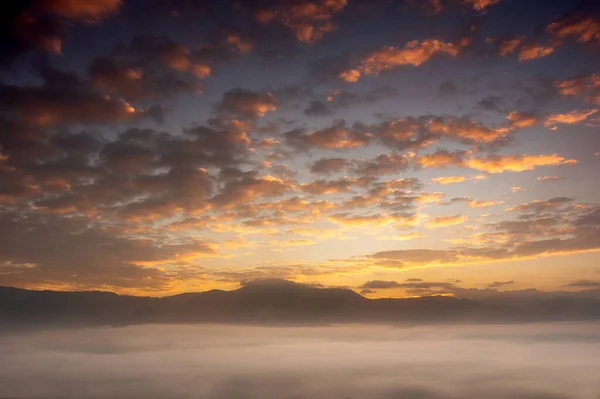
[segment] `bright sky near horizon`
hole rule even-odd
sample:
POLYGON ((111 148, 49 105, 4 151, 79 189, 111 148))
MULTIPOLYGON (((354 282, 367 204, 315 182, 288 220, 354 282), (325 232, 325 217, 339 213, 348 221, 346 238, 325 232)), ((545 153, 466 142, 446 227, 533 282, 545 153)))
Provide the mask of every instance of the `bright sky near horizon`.
POLYGON ((478 296, 503 291, 600 291, 600 6, 596 1, 488 0, 267 0, 263 1, 155 0, 34 0, 4 7, 0 54, 0 284, 33 289, 104 290, 137 295, 164 295, 217 288, 233 289, 250 279, 274 277, 312 284, 349 287, 369 297, 436 295, 478 296))

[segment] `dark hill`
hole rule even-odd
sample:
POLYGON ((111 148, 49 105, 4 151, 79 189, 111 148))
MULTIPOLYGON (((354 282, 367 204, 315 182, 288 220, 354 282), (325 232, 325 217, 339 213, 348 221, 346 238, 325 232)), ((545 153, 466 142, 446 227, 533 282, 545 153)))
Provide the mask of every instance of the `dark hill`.
POLYGON ((95 325, 113 325, 151 323, 193 323, 210 322, 255 324, 260 323, 308 324, 315 323, 358 323, 362 322, 387 323, 492 322, 554 321, 565 320, 600 320, 600 300, 591 298, 555 297, 547 299, 523 299, 507 301, 472 300, 449 297, 430 297, 399 299, 368 299, 348 289, 332 288, 321 288, 280 280, 271 279, 251 282, 234 291, 213 290, 199 293, 189 293, 161 298, 123 296, 105 292, 76 292, 34 291, 0 286, 0 324, 95 325))

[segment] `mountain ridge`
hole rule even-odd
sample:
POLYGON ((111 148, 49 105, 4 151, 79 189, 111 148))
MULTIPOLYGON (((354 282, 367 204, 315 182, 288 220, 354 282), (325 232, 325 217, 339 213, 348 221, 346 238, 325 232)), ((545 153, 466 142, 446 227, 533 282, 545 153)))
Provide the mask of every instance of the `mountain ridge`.
POLYGON ((165 297, 143 297, 123 295, 104 291, 74 291, 30 290, 13 287, 0 287, 0 324, 99 325, 118 325, 156 323, 285 323, 289 324, 336 323, 456 323, 478 322, 491 323, 540 321, 600 320, 600 299, 559 296, 546 299, 524 299, 513 301, 492 301, 440 296, 409 298, 391 298, 369 299, 349 289, 341 288, 324 288, 282 280, 270 279, 244 283, 239 289, 231 291, 215 290, 179 294, 165 297))

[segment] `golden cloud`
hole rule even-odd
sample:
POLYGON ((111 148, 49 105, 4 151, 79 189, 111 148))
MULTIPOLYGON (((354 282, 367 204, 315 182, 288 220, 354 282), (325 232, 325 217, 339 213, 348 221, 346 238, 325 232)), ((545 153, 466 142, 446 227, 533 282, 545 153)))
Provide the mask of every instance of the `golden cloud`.
POLYGON ((587 110, 575 110, 567 113, 561 114, 552 114, 547 117, 544 126, 551 129, 555 129, 557 124, 576 124, 583 121, 587 119, 592 115, 596 114, 600 110, 596 109, 589 109, 587 110))
POLYGON ((471 158, 464 161, 464 165, 473 169, 479 170, 494 174, 509 172, 518 172, 532 170, 539 166, 547 166, 570 165, 578 162, 572 159, 567 159, 557 154, 552 154, 532 155, 526 154, 524 155, 493 155, 476 158, 471 158))
POLYGON ((466 181, 467 177, 465 176, 448 176, 444 177, 432 178, 432 182, 439 184, 445 185, 454 183, 458 183, 466 181))
POLYGON ((524 128, 532 126, 538 122, 538 117, 531 113, 525 112, 513 111, 508 114, 507 117, 511 125, 515 128, 524 128))
POLYGON ((498 205, 503 203, 503 201, 496 201, 490 200, 488 201, 476 199, 472 199, 466 204, 470 207, 473 208, 477 208, 488 207, 498 205))
POLYGON ((430 39, 421 41, 417 40, 409 42, 402 48, 397 48, 390 46, 385 46, 380 49, 369 54, 362 59, 358 68, 343 71, 338 77, 348 82, 357 82, 362 75, 378 75, 382 72, 396 67, 405 65, 418 66, 429 60, 433 56, 440 53, 443 53, 455 56, 459 54, 461 50, 461 45, 433 39, 430 39))
POLYGON ((431 228, 439 228, 452 226, 464 223, 469 219, 468 216, 462 215, 453 215, 449 216, 443 216, 431 218, 426 224, 426 227, 431 228))

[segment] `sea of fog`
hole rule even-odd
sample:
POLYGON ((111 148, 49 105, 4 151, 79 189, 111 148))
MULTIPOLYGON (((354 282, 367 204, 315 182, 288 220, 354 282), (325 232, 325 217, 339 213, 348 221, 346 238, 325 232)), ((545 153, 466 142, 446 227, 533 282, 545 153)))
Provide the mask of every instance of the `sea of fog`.
POLYGON ((166 399, 175 398, 254 399, 403 399, 512 399, 600 398, 600 325, 588 323, 556 323, 550 324, 407 327, 393 327, 354 325, 319 327, 251 327, 212 325, 156 325, 19 332, 3 332, 0 336, 0 399, 48 398, 65 399, 107 398, 166 399))

